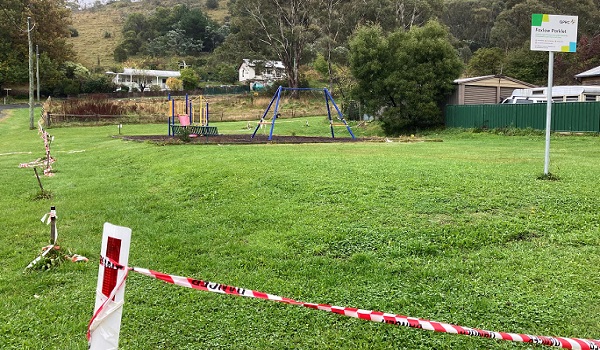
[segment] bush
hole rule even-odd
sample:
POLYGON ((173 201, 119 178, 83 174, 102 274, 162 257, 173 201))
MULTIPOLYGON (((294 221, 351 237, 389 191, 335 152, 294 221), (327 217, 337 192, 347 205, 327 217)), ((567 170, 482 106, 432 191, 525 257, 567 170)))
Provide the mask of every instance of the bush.
POLYGON ((128 59, 128 55, 127 51, 122 45, 118 45, 114 50, 113 55, 115 61, 118 62, 123 62, 127 60, 128 59))
POLYGON ((82 91, 84 93, 108 93, 112 92, 116 89, 115 85, 109 77, 103 74, 95 74, 90 76, 87 80, 83 82, 82 91))
POLYGON ((70 36, 73 37, 78 37, 79 35, 77 29, 73 27, 69 27, 68 30, 69 28, 70 36))
POLYGON ((218 0, 206 0, 206 7, 209 9, 214 10, 219 8, 219 4, 218 0))

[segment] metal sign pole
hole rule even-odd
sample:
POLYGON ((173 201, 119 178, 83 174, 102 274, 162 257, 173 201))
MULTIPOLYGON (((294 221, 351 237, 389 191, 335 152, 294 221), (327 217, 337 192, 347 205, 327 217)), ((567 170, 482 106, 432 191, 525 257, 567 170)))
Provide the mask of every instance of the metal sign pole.
POLYGON ((547 97, 546 120, 545 146, 545 154, 544 175, 549 175, 550 151, 550 143, 551 125, 552 99, 553 75, 554 53, 553 51, 549 51, 548 76, 547 97))
POLYGON ((550 145, 552 100, 554 52, 576 52, 578 16, 568 16, 544 14, 532 14, 530 49, 534 51, 549 51, 548 74, 547 97, 546 119, 545 150, 544 175, 549 176, 550 150, 550 145))

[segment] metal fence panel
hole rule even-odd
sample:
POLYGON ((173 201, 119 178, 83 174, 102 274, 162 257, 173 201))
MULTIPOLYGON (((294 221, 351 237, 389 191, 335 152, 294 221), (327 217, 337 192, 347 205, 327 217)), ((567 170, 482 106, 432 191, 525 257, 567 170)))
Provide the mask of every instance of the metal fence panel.
MULTIPOLYGON (((447 106, 445 113, 445 127, 478 128, 502 128, 511 127, 544 130, 546 122, 546 104, 541 103, 537 104, 509 104, 471 105, 455 105, 447 106)), ((551 131, 584 132, 600 132, 600 102, 574 102, 570 103, 554 103, 553 106, 551 131)))

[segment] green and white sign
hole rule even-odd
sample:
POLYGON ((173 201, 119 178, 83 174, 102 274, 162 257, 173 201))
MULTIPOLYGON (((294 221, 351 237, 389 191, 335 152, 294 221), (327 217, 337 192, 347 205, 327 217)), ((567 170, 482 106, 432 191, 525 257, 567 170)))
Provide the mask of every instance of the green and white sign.
POLYGON ((575 52, 577 40, 578 16, 569 16, 542 14, 532 14, 531 41, 531 50, 538 51, 567 52, 575 52))

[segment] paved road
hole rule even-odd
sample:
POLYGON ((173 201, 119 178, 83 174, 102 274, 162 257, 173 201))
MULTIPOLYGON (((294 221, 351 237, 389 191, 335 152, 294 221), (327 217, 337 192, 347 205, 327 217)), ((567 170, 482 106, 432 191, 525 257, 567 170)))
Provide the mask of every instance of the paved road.
POLYGON ((28 108, 29 105, 27 104, 7 104, 5 105, 0 103, 0 112, 6 109, 24 108, 28 108))
POLYGON ((10 109, 24 108, 28 108, 30 106, 27 104, 9 104, 3 105, 5 104, 0 104, 0 120, 3 116, 3 111, 10 109))

